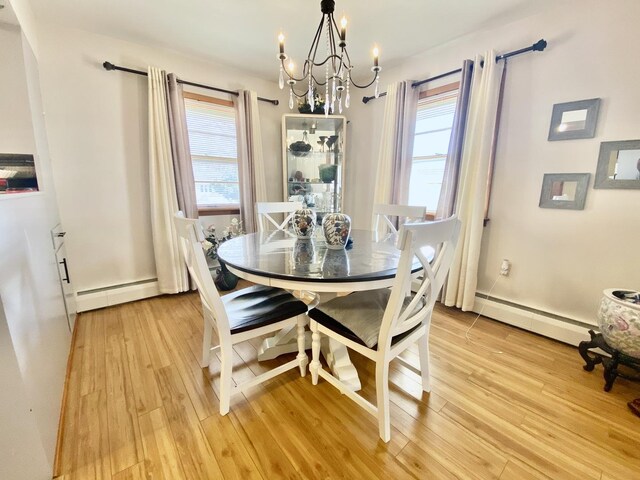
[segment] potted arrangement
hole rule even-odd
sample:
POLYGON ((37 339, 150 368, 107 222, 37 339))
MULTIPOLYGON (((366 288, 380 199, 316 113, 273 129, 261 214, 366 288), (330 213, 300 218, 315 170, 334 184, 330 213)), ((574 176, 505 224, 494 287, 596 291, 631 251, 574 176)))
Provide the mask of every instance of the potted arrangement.
MULTIPOLYGON (((215 226, 211 225, 205 229, 205 239, 203 242, 203 248, 207 256, 214 260, 219 260, 217 252, 220 245, 226 241, 244 234, 242 222, 236 218, 232 218, 230 225, 223 230, 221 235, 217 235, 215 226)), ((223 261, 219 261, 220 268, 216 269, 216 276, 214 281, 218 289, 222 291, 226 291, 234 289, 238 282, 238 277, 229 271, 223 261)))
POLYGON ((311 106, 308 102, 307 98, 301 99, 298 100, 298 109, 299 113, 306 114, 324 114, 325 101, 322 96, 318 93, 314 91, 314 108, 312 112, 311 106))

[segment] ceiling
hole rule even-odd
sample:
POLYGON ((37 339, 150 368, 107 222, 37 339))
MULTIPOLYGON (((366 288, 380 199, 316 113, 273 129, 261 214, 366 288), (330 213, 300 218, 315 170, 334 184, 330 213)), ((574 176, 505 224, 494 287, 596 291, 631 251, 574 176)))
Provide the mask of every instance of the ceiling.
MULTIPOLYGON (((320 0, 30 0, 38 20, 77 28, 152 46, 168 48, 240 68, 265 78, 277 79, 277 36, 281 29, 285 34, 287 51, 299 65, 306 54, 320 19, 320 0)), ((359 70, 369 74, 373 43, 380 47, 380 65, 387 69, 405 58, 475 30, 491 28, 542 11, 558 1, 551 0, 336 0, 336 22, 344 13, 349 20, 347 39, 356 78, 359 70)))

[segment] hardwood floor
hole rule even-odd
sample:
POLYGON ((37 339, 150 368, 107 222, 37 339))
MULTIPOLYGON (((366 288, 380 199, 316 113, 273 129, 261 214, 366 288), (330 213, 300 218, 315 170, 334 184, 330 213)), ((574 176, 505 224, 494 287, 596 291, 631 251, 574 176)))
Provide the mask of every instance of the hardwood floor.
MULTIPOLYGON (((294 369, 232 400, 231 411, 225 418, 218 415, 218 358, 205 370, 198 366, 202 327, 200 299, 195 293, 157 298, 81 314, 79 318, 67 388, 67 400, 60 445, 58 477, 65 479, 227 479, 400 478, 539 479, 640 479, 640 419, 629 411, 625 402, 640 396, 640 385, 618 379, 611 393, 603 393, 602 366, 587 374, 575 348, 482 318, 471 333, 474 343, 465 341, 465 332, 475 316, 438 307, 432 324, 432 393, 422 394, 419 376, 392 362, 391 385, 392 442, 379 442, 376 420, 323 380, 315 387, 294 369)), ((289 356, 263 364, 256 361, 257 340, 235 347, 234 380, 241 381, 293 357, 289 356)), ((353 353, 367 399, 374 400, 374 371, 369 362, 353 353)), ((414 365, 419 365, 415 347, 405 355, 414 365)))

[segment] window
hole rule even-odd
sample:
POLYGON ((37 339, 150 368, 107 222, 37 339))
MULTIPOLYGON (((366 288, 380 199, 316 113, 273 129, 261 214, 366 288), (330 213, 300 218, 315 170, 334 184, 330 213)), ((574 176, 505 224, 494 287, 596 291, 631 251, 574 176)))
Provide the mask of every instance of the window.
POLYGON ((236 134, 236 117, 235 110, 231 102, 189 93, 184 93, 186 116, 198 208, 204 210, 238 208, 240 202, 236 134))
POLYGON ((409 189, 409 204, 426 206, 428 212, 435 212, 439 199, 453 123, 458 93, 458 84, 456 83, 422 93, 418 104, 411 174, 409 189))

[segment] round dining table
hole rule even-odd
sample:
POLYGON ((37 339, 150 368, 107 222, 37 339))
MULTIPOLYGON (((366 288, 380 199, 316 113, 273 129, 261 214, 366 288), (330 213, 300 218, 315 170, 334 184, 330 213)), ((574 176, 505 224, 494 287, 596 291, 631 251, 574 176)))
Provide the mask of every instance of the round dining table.
MULTIPOLYGON (((351 230, 351 241, 347 248, 337 250, 329 249, 319 230, 316 236, 308 240, 300 239, 288 231, 261 232, 236 237, 221 244, 218 250, 218 256, 231 272, 239 277, 254 283, 282 288, 292 291, 307 291, 317 295, 320 299, 327 298, 327 293, 339 294, 390 287, 393 283, 401 252, 395 247, 397 235, 389 234, 378 238, 373 232, 364 230, 351 230)), ((360 381, 344 346, 332 340, 323 342, 323 352, 331 369, 336 376, 356 390, 360 390, 360 381)), ((297 351, 296 329, 280 332, 273 337, 265 339, 258 353, 258 360, 268 360, 287 352, 297 351)), ((310 347, 310 331, 307 340, 310 347)), ((418 261, 415 270, 419 269, 418 261)))
POLYGON ((221 244, 218 250, 218 257, 239 277, 258 283, 293 290, 307 290, 315 292, 345 292, 367 290, 392 286, 401 252, 395 246, 397 235, 390 234, 377 239, 373 232, 364 230, 352 230, 348 247, 335 250, 327 248, 324 237, 317 235, 310 239, 299 239, 290 232, 277 230, 273 232, 259 232, 236 237, 221 244))

